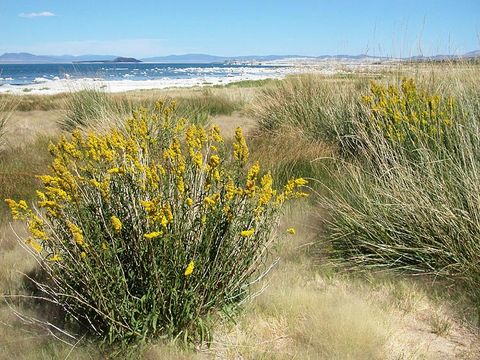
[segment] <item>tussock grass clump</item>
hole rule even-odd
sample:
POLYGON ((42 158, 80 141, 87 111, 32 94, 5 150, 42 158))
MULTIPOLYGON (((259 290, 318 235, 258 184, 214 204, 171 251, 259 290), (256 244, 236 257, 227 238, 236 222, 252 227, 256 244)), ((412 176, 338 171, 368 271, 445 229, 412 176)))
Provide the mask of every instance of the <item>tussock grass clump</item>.
POLYGON ((201 113, 206 113, 213 116, 218 115, 230 115, 235 111, 240 110, 243 106, 242 102, 233 100, 223 95, 216 94, 209 89, 204 89, 200 96, 183 97, 175 98, 179 110, 186 112, 185 117, 190 119, 189 115, 200 112, 201 113))
MULTIPOLYGON (((0 199, 4 199, 8 197, 18 198, 22 198, 28 201, 35 199, 35 189, 42 183, 35 177, 47 171, 50 160, 50 156, 46 150, 50 142, 56 138, 48 137, 37 137, 34 142, 17 147, 8 147, 4 150, 0 152, 0 199)), ((0 225, 7 222, 10 218, 8 208, 3 201, 0 204, 0 225)))
POLYGON ((37 110, 40 111, 47 111, 52 110, 63 109, 65 99, 68 95, 64 93, 60 94, 52 95, 22 95, 22 96, 7 94, 0 94, 0 102, 3 101, 12 103, 16 105, 15 110, 24 112, 37 110))
POLYGON ((45 189, 37 192, 38 200, 31 210, 25 201, 8 200, 14 217, 27 220, 30 236, 26 241, 28 250, 35 256, 50 281, 36 282, 43 296, 58 304, 70 315, 107 343, 125 344, 158 336, 183 337, 192 341, 209 339, 208 315, 215 311, 236 306, 249 296, 249 285, 269 270, 267 258, 272 240, 271 231, 281 205, 290 198, 305 195, 298 189, 307 183, 302 179, 290 180, 281 191, 274 190, 270 173, 261 176, 258 162, 245 169, 249 152, 240 128, 236 131, 231 159, 227 154, 217 126, 207 130, 173 117, 174 107, 157 104, 155 114, 143 109, 134 112, 121 129, 113 129, 102 134, 74 132, 70 140, 64 139, 50 149, 54 157, 51 167, 52 175, 41 176, 45 189))
POLYGON ((8 119, 11 117, 18 104, 17 102, 8 100, 4 98, 0 98, 0 152, 4 144, 6 132, 6 127, 8 119))
POLYGON ((271 132, 280 132, 285 127, 299 129, 306 138, 334 143, 345 134, 351 134, 349 119, 356 116, 359 90, 366 86, 364 81, 349 81, 333 80, 313 75, 306 75, 302 76, 291 77, 261 89, 252 111, 259 121, 260 130, 271 132))
POLYGON ((129 115, 133 109, 133 104, 126 99, 114 99, 105 92, 97 89, 86 89, 79 91, 73 92, 67 97, 65 105, 66 115, 60 124, 63 129, 71 131, 76 128, 85 128, 108 122, 115 123, 119 117, 124 118, 129 115))
MULTIPOLYGON (((109 94, 104 91, 97 89, 88 89, 71 93, 68 97, 65 105, 66 111, 66 116, 60 125, 64 129, 70 131, 76 128, 103 127, 110 124, 115 126, 122 125, 119 120, 131 115, 134 110, 139 107, 144 107, 153 109, 157 100, 150 97, 130 98, 125 95, 119 95, 109 94)), ((206 89, 200 95, 182 96, 171 97, 163 95, 161 101, 166 104, 175 102, 175 116, 189 119, 190 122, 200 125, 205 125, 209 117, 222 114, 229 115, 233 112, 242 108, 243 103, 214 93, 210 90, 206 89)))
POLYGON ((373 84, 372 91, 375 97, 366 100, 366 110, 370 117, 360 121, 353 119, 356 135, 363 147, 362 154, 357 160, 342 168, 342 177, 338 180, 339 190, 333 192, 331 198, 325 199, 332 217, 329 225, 331 242, 334 253, 348 264, 354 264, 372 268, 393 268, 415 273, 428 273, 456 279, 467 288, 476 301, 480 300, 480 240, 480 180, 480 97, 477 83, 458 78, 457 82, 440 83, 438 88, 443 92, 424 93, 425 89, 417 90, 413 80, 405 80, 402 85, 386 87, 373 84))

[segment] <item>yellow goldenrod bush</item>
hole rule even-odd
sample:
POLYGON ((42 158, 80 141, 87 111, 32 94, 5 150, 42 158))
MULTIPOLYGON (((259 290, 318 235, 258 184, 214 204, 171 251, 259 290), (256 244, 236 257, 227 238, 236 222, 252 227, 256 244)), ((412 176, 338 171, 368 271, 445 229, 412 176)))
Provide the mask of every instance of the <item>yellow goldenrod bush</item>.
POLYGON ((375 135, 371 133, 380 133, 388 142, 413 149, 421 145, 437 146, 439 142, 446 141, 446 133, 452 125, 452 120, 455 116, 456 104, 452 97, 443 96, 417 87, 413 79, 404 78, 399 86, 394 85, 384 86, 372 81, 369 94, 362 97, 362 102, 367 108, 367 116, 366 116, 368 136, 375 135))
POLYGON ((7 200, 14 218, 26 220, 30 234, 27 247, 38 260, 50 280, 39 285, 44 296, 58 303, 72 316, 108 343, 137 341, 160 335, 194 338, 204 330, 205 319, 212 311, 237 304, 248 296, 248 285, 267 269, 265 262, 272 239, 271 232, 279 208, 288 199, 305 195, 301 190, 307 183, 302 179, 291 179, 282 190, 274 189, 270 173, 261 175, 259 163, 248 164, 249 151, 241 130, 237 128, 232 149, 228 152, 217 126, 206 128, 188 124, 185 120, 172 116, 173 106, 158 105, 155 112, 140 109, 120 127, 111 129, 103 134, 74 132, 69 139, 63 138, 49 149, 54 157, 50 175, 40 176, 45 188, 37 192, 38 200, 30 209, 24 201, 7 200))

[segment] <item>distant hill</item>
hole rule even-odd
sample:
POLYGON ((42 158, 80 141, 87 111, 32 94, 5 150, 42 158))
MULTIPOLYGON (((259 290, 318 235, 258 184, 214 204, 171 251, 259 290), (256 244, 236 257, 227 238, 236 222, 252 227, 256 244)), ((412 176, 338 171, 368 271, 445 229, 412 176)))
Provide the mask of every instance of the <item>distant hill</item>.
POLYGON ((477 51, 472 51, 465 54, 464 53, 464 57, 471 58, 475 58, 480 57, 480 50, 475 50, 477 51))
POLYGON ((6 53, 0 56, 0 63, 44 63, 57 62, 55 58, 49 56, 35 55, 28 53, 6 53))
MULTIPOLYGON (((305 60, 312 61, 327 61, 331 60, 346 61, 381 61, 391 59, 387 57, 372 56, 363 54, 357 55, 327 55, 315 56, 293 55, 259 55, 237 56, 218 56, 206 54, 193 54, 173 55, 143 58, 139 60, 132 58, 128 58, 111 55, 82 55, 78 56, 68 55, 57 56, 51 55, 36 55, 22 52, 24 53, 6 53, 0 56, 0 64, 31 63, 68 63, 91 62, 134 62, 169 63, 183 63, 188 64, 199 63, 203 64, 212 63, 259 62, 288 60, 297 61, 305 60)), ((402 60, 410 61, 439 61, 453 59, 465 59, 480 58, 480 50, 475 50, 462 55, 413 56, 402 60)))
POLYGON ((124 57, 116 57, 115 59, 111 60, 93 60, 77 61, 73 61, 73 63, 139 63, 143 62, 139 60, 134 58, 124 57))
POLYGON ((0 63, 30 63, 34 64, 45 63, 70 63, 78 61, 89 61, 114 60, 118 56, 106 55, 83 55, 79 56, 65 55, 58 56, 52 55, 36 55, 28 53, 6 53, 0 56, 0 63))
POLYGON ((221 63, 230 59, 229 57, 216 56, 212 55, 204 54, 186 54, 182 55, 172 55, 144 58, 140 59, 145 62, 164 63, 221 63))

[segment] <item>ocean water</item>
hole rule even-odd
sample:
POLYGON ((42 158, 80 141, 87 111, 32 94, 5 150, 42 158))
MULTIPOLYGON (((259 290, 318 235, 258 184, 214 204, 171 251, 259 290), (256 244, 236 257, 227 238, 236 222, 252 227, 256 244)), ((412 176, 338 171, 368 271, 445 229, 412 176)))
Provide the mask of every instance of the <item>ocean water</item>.
POLYGON ((4 85, 23 86, 33 84, 37 84, 64 79, 95 79, 105 81, 134 80, 153 80, 215 78, 240 78, 244 76, 258 76, 281 73, 284 67, 280 66, 213 64, 165 64, 143 63, 118 63, 112 64, 83 63, 79 64, 0 64, 0 86, 4 85))

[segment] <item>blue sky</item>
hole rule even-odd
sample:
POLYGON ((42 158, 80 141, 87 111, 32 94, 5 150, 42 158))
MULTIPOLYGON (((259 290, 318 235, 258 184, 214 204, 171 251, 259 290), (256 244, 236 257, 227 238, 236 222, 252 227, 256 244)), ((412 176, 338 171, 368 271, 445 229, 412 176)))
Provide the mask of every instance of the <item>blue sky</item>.
POLYGON ((383 1, 363 0, 184 0, 173 1, 151 0, 81 0, 0 0, 0 53, 24 51, 40 54, 106 54, 141 57, 160 55, 190 53, 205 53, 228 56, 241 55, 290 54, 311 55, 334 54, 361 54, 394 56, 427 55, 442 53, 460 54, 480 48, 480 0, 387 0, 383 1))

